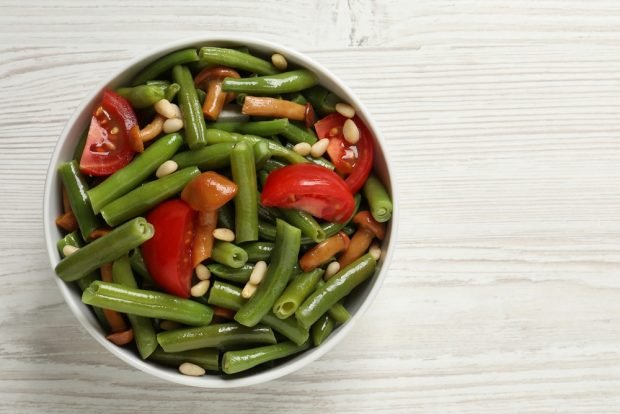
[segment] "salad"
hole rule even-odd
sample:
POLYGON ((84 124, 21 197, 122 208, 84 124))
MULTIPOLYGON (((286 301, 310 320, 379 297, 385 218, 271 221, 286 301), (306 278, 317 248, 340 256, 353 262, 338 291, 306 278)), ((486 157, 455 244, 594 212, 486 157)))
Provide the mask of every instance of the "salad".
POLYGON ((231 375, 320 346, 337 326, 348 321, 347 296, 358 286, 373 277, 393 207, 388 191, 373 171, 374 138, 353 107, 319 84, 317 76, 305 68, 290 68, 285 57, 276 53, 268 61, 244 48, 205 47, 180 50, 159 59, 137 74, 128 86, 104 90, 72 159, 57 168, 62 182, 63 213, 55 222, 64 235, 57 243, 61 259, 54 270, 63 281, 73 283, 82 291, 82 301, 90 307, 110 342, 134 349, 142 359, 178 368, 183 375, 231 375))

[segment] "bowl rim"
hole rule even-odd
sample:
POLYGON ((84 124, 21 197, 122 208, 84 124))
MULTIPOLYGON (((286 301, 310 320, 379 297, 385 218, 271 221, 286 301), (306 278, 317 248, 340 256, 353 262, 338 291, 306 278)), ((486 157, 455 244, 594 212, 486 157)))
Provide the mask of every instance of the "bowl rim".
POLYGON ((362 102, 346 84, 329 70, 309 56, 283 45, 256 37, 233 35, 202 35, 182 38, 151 49, 125 62, 112 73, 96 85, 80 102, 65 125, 56 143, 48 165, 44 187, 43 208, 44 236, 49 260, 52 269, 51 273, 65 301, 73 314, 92 337, 112 354, 129 365, 155 377, 179 384, 207 388, 231 388, 255 385, 282 377, 298 370, 321 357, 339 343, 349 332, 355 323, 366 311, 378 293, 388 272, 395 248, 397 238, 399 209, 397 184, 386 144, 379 129, 362 102), (373 134, 385 161, 388 185, 391 190, 393 205, 393 212, 388 231, 388 243, 383 249, 382 265, 368 294, 362 299, 358 309, 347 322, 331 335, 328 341, 319 347, 313 347, 283 365, 244 377, 230 379, 219 376, 208 376, 196 377, 186 376, 171 370, 167 370, 141 359, 132 353, 124 351, 107 340, 86 317, 79 301, 75 300, 69 286, 58 277, 53 270, 59 261, 54 234, 55 224, 46 213, 51 209, 54 177, 63 144, 67 139, 74 124, 100 92, 117 78, 144 61, 197 44, 241 44, 276 51, 303 63, 303 66, 328 78, 339 86, 351 100, 353 105, 362 117, 373 134))

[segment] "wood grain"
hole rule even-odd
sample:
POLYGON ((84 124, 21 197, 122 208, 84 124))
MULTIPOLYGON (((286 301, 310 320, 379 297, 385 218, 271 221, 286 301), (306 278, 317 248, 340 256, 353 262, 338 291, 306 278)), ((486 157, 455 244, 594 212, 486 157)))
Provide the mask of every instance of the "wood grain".
POLYGON ((0 202, 0 413, 159 412, 388 412, 392 413, 619 412, 620 400, 620 218, 620 3, 613 1, 558 0, 528 1, 278 1, 148 1, 91 3, 63 0, 53 2, 0 0, 0 202), (320 61, 348 83, 367 105, 384 133, 401 189, 401 219, 397 250, 387 281, 366 316, 338 347, 310 366, 283 379, 249 389, 213 392, 167 384, 126 366, 94 342, 71 315, 54 284, 42 241, 41 200, 47 164, 56 140, 71 113, 93 85, 136 54, 172 39, 209 33, 252 35, 295 47, 320 61))

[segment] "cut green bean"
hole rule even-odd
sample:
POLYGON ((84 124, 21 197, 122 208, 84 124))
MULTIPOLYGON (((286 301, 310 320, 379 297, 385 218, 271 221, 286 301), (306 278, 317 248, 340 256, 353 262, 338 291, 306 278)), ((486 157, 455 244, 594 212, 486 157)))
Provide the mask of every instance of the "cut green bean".
MULTIPOLYGON (((209 293, 208 302, 210 305, 217 306, 236 311, 240 309, 246 301, 241 296, 241 288, 223 282, 215 281, 212 286, 209 293)), ((294 317, 282 320, 277 317, 270 311, 262 318, 260 322, 270 327, 274 330, 297 344, 302 344, 308 339, 309 335, 308 330, 303 328, 299 325, 294 317)))
POLYGON ((324 314, 319 320, 312 325, 311 331, 311 335, 312 341, 314 346, 318 346, 322 344, 326 338, 330 335, 334 328, 334 322, 329 314, 324 314))
POLYGON ((157 139, 154 143, 146 148, 144 152, 136 157, 133 161, 123 168, 117 171, 97 186, 87 191, 93 209, 95 213, 99 213, 104 206, 127 193, 138 186, 148 177, 155 172, 158 167, 165 161, 171 158, 181 146, 183 142, 181 135, 177 133, 173 133, 157 139))
POLYGON ((250 328, 234 323, 225 323, 199 327, 173 330, 159 333, 157 336, 157 340, 162 348, 166 352, 179 352, 196 349, 207 348, 229 349, 232 347, 238 348, 239 346, 255 344, 275 344, 276 340, 275 336, 271 328, 263 326, 257 326, 250 328))
POLYGON ((214 261, 228 266, 234 268, 240 268, 244 266, 248 259, 247 253, 240 247, 232 243, 216 240, 213 246, 211 258, 214 261))
MULTIPOLYGON (((351 315, 343 304, 343 300, 342 300, 331 306, 327 312, 334 322, 338 324, 342 324, 348 321, 351 317, 351 315)), ((319 280, 316 285, 316 289, 320 288, 326 283, 322 280, 319 280)))
POLYGON ((89 240, 91 232, 100 227, 99 221, 93 212, 87 192, 88 188, 79 170, 79 166, 76 160, 63 163, 58 167, 58 172, 66 190, 73 213, 76 219, 83 239, 89 240))
POLYGON ((57 244, 57 249, 61 257, 64 257, 63 248, 68 245, 75 247, 81 247, 83 244, 83 240, 77 231, 75 231, 65 235, 63 238, 58 240, 56 246, 57 244))
POLYGON ((160 100, 165 98, 165 88, 152 85, 140 85, 132 87, 124 87, 116 90, 117 93, 127 99, 133 108, 140 109, 151 107, 160 100))
POLYGON ((278 318, 285 319, 293 315, 297 309, 304 301, 315 289, 317 283, 324 274, 324 269, 318 268, 310 272, 300 274, 291 282, 289 284, 274 304, 273 308, 273 312, 278 318))
POLYGON ((275 95, 285 93, 297 92, 315 85, 318 83, 318 77, 310 71, 305 69, 301 69, 281 73, 257 77, 239 78, 225 78, 222 84, 223 91, 228 92, 269 95, 275 95))
POLYGON ((133 79, 132 84, 134 86, 139 85, 156 78, 173 68, 176 65, 184 64, 198 61, 199 59, 196 49, 192 48, 178 51, 157 59, 150 65, 143 70, 133 79))
POLYGON ((207 144, 206 129, 206 123, 202 112, 202 108, 198 98, 192 75, 189 69, 185 66, 177 65, 172 69, 172 75, 175 82, 179 84, 178 101, 183 117, 185 140, 188 147, 192 150, 200 148, 207 144))
MULTIPOLYGON (((131 314, 126 314, 132 328, 137 349, 142 359, 145 359, 154 352, 158 345, 157 339, 152 320, 144 317, 131 314)), ((112 272, 113 280, 115 283, 132 288, 137 289, 138 287, 132 271, 129 259, 127 255, 123 255, 118 259, 113 262, 112 272)))
POLYGON ((101 214, 108 225, 115 226, 137 216, 141 215, 165 200, 181 192, 187 183, 193 178, 200 175, 200 171, 195 167, 189 167, 145 184, 137 188, 107 205, 101 210, 101 214))
POLYGON ((274 243, 269 242, 257 241, 252 242, 248 242, 244 243, 240 246, 245 250, 248 255, 248 261, 251 262, 264 261, 268 261, 272 254, 274 247, 274 243))
POLYGON ((149 357, 148 359, 167 366, 177 367, 183 363, 189 362, 199 366, 208 371, 219 372, 219 351, 216 349, 200 349, 188 351, 172 353, 164 352, 161 348, 157 348, 149 357))
POLYGON ((120 226, 109 233, 95 240, 64 259, 58 263, 55 269, 58 276, 66 282, 78 280, 98 268, 105 263, 109 263, 151 238, 154 234, 154 229, 152 225, 146 222, 144 218, 138 217, 120 226))
POLYGON ((164 319, 178 322, 183 324, 200 326, 207 325, 211 322, 213 312, 210 307, 188 299, 183 299, 176 296, 154 291, 130 288, 114 283, 96 281, 85 290, 81 298, 84 303, 120 312, 151 318, 164 319))
POLYGON ((289 122, 285 129, 279 134, 283 135, 289 142, 296 144, 300 143, 305 142, 311 145, 317 142, 317 138, 315 133, 309 128, 299 126, 293 122, 289 122))
POLYGON ((221 207, 218 211, 218 227, 224 227, 229 229, 234 230, 234 213, 232 203, 227 203, 221 207))
POLYGON ((149 284, 153 285, 154 283, 152 277, 149 272, 147 268, 140 250, 140 248, 134 248, 129 254, 130 263, 132 268, 134 272, 138 274, 143 281, 149 284))
POLYGON ((223 264, 219 263, 212 263, 207 265, 207 267, 211 272, 216 277, 236 283, 241 284, 245 284, 249 279, 253 269, 253 265, 246 264, 238 268, 233 268, 223 264))
POLYGON ((222 358, 222 370, 227 374, 232 374, 244 371, 267 362, 287 357, 303 351, 310 347, 309 341, 299 345, 290 342, 286 342, 277 344, 265 346, 251 349, 225 352, 222 358))
POLYGON ((293 94, 288 94, 283 98, 285 99, 298 104, 302 105, 306 105, 308 102, 306 98, 300 93, 291 93, 293 94))
POLYGON ((276 222, 276 239, 271 261, 263 280, 258 287, 254 294, 242 307, 235 315, 235 320, 245 326, 255 326, 271 309, 275 301, 285 289, 291 275, 291 270, 296 263, 299 254, 301 233, 299 229, 290 225, 279 218, 276 222))
POLYGON ((312 105, 316 113, 321 116, 325 116, 331 113, 335 112, 335 105, 340 102, 340 98, 320 85, 317 85, 302 92, 303 94, 312 105))
POLYGON ((172 102, 175 98, 181 88, 179 84, 177 83, 172 83, 166 88, 164 98, 169 101, 172 102))
POLYGON ((267 137, 274 135, 282 134, 290 124, 289 120, 286 118, 279 119, 241 123, 231 132, 235 132, 243 134, 258 135, 258 136, 267 137))
POLYGON ((234 147, 231 154, 231 166, 233 181, 238 185, 238 192, 234 198, 235 210, 235 239, 238 243, 258 240, 258 214, 257 210, 258 196, 254 152, 251 145, 245 142, 239 142, 234 147))
POLYGON ((232 49, 213 47, 202 47, 199 52, 200 66, 213 65, 219 65, 233 68, 262 75, 271 75, 279 72, 277 68, 267 61, 243 52, 232 49))
POLYGON ((344 268, 332 277, 322 286, 310 295, 296 311, 295 316, 299 322, 304 328, 308 328, 313 324, 331 307, 346 296, 357 286, 373 275, 376 266, 376 262, 374 258, 368 254, 366 254, 344 268))
POLYGON ((207 171, 214 170, 230 166, 230 155, 235 144, 231 142, 226 142, 207 146, 197 150, 181 152, 175 155, 172 159, 174 161, 178 164, 179 168, 183 168, 191 166, 196 166, 202 171, 207 171))
POLYGON ((364 185, 363 190, 365 196, 369 204, 371 213, 374 219, 380 223, 388 221, 391 217, 393 206, 392 201, 386 189, 378 178, 373 174, 371 174, 364 185))
POLYGON ((265 141, 259 141, 253 145, 254 158, 255 162, 255 171, 260 170, 271 157, 272 155, 271 151, 269 147, 269 143, 265 141))
POLYGON ((293 209, 279 209, 284 218, 292 225, 300 229, 303 235, 309 238, 316 243, 323 242, 326 238, 326 234, 322 227, 318 223, 311 214, 301 210, 293 209))

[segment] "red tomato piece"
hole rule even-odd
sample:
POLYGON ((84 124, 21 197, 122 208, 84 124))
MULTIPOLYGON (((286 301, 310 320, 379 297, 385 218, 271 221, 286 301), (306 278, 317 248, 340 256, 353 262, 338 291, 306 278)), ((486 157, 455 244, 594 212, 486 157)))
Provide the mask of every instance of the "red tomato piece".
POLYGON ((142 245, 141 249, 147 269, 158 286, 168 293, 185 298, 189 298, 190 294, 192 271, 191 253, 194 229, 195 213, 187 203, 178 199, 173 199, 159 205, 149 212, 145 219, 155 227, 155 233, 153 237, 142 245))
POLYGON ((261 196, 262 205, 284 208, 294 208, 305 211, 316 217, 331 221, 344 222, 349 219, 355 209, 355 202, 349 188, 342 178, 332 171, 321 166, 313 164, 296 164, 279 168, 268 175, 261 196))
POLYGON ((119 95, 109 90, 105 90, 101 104, 93 112, 86 142, 80 161, 80 169, 83 173, 94 176, 105 176, 113 173, 128 164, 132 159, 135 153, 130 144, 129 137, 129 132, 133 126, 137 125, 137 118, 131 106, 127 100, 119 95))

